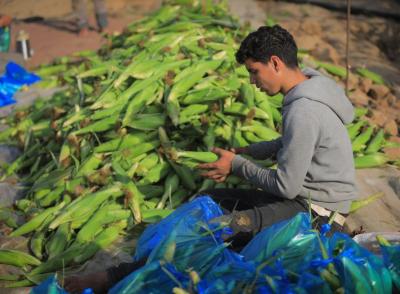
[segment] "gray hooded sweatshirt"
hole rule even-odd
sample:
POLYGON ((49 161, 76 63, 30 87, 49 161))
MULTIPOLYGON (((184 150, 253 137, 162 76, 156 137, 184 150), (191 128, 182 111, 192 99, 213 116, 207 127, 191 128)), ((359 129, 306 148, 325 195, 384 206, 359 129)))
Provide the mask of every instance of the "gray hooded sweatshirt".
POLYGON ((232 165, 233 173, 249 181, 254 185, 268 192, 284 198, 292 199, 298 196, 328 209, 342 213, 349 213, 351 201, 357 198, 357 190, 355 184, 355 170, 351 142, 345 126, 353 120, 354 112, 353 106, 346 96, 343 89, 336 84, 336 82, 322 75, 317 71, 307 68, 302 71, 309 79, 299 84, 289 91, 284 98, 282 107, 283 121, 282 137, 272 141, 249 145, 249 155, 256 159, 264 159, 277 155, 277 170, 263 168, 239 155, 235 155, 232 165))

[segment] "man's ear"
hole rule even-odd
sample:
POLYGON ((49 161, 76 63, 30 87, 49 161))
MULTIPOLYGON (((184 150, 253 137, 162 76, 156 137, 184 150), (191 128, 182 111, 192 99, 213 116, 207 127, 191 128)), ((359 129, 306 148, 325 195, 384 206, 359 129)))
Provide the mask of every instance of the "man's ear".
POLYGON ((272 55, 270 60, 271 62, 272 67, 275 71, 276 72, 280 71, 282 68, 282 62, 280 58, 278 56, 272 55))

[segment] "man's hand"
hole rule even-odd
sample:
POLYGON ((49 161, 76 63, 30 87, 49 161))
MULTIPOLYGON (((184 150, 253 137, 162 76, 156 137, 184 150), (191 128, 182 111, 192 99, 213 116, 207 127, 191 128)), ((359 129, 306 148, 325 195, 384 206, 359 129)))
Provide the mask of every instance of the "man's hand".
POLYGON ((208 171, 200 174, 203 176, 212 179, 217 182, 223 182, 231 172, 232 163, 235 153, 219 148, 214 147, 211 151, 219 155, 219 159, 215 162, 211 163, 198 164, 198 168, 203 169, 207 169, 208 171))

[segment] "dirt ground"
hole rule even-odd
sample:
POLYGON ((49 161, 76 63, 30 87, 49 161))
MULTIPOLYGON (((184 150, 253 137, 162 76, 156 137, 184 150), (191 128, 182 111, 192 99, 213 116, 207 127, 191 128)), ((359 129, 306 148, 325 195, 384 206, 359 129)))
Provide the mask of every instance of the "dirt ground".
MULTIPOLYGON (((54 58, 67 55, 77 51, 91 49, 98 49, 101 45, 105 43, 105 39, 99 33, 95 31, 96 25, 92 1, 87 1, 88 15, 91 28, 88 35, 81 37, 74 31, 75 27, 75 13, 74 13, 71 0, 0 0, 1 13, 12 16, 15 20, 12 25, 12 45, 11 50, 15 49, 15 41, 17 34, 21 29, 29 33, 31 46, 34 52, 33 57, 25 63, 25 67, 32 68, 43 63, 51 62, 54 58), (45 21, 28 22, 22 20, 33 17, 42 17, 45 21)), ((161 4, 161 0, 107 0, 106 5, 109 16, 109 25, 108 29, 109 33, 114 33, 121 32, 123 28, 133 21, 138 19, 159 8, 161 4)))

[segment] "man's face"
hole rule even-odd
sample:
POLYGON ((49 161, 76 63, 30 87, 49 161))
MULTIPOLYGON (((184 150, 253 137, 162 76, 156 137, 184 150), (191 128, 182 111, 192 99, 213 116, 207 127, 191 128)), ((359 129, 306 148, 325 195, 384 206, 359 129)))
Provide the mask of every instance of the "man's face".
POLYGON ((250 75, 250 83, 255 84, 257 88, 271 96, 276 95, 280 90, 281 88, 280 75, 279 73, 273 65, 271 60, 266 64, 261 62, 255 61, 250 58, 245 60, 245 65, 250 75))

